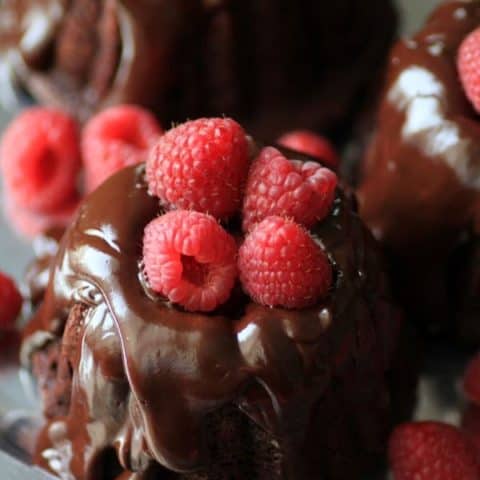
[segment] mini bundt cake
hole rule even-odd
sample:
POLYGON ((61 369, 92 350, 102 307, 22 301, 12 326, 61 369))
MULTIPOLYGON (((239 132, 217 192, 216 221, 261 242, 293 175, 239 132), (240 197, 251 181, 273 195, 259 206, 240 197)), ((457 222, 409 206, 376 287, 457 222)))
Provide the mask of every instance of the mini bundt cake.
MULTIPOLYGON (((49 248, 38 248, 39 262, 29 272, 37 310, 24 333, 22 360, 38 380, 47 422, 37 441, 36 462, 63 478, 93 480, 121 479, 250 480, 349 480, 379 466, 391 427, 411 411, 416 374, 401 316, 392 303, 376 243, 357 215, 352 195, 337 185, 335 174, 307 157, 284 149, 257 146, 228 119, 190 121, 163 135, 145 164, 122 169, 86 198, 60 242, 56 256, 50 257, 49 248), (48 264, 51 272, 48 285, 42 280, 48 264)), ((58 236, 54 233, 39 245, 54 245, 58 236)))
POLYGON ((456 330, 465 340, 478 344, 480 337, 479 312, 479 235, 480 119, 468 98, 457 67, 460 47, 472 32, 480 26, 480 5, 478 1, 446 1, 435 10, 420 32, 413 37, 399 41, 391 53, 386 88, 379 110, 375 135, 366 157, 358 189, 360 215, 389 252, 394 289, 408 314, 431 332, 456 330))
POLYGON ((116 103, 133 103, 143 105, 155 111, 164 125, 194 117, 226 114, 242 120, 252 133, 271 140, 284 131, 293 128, 333 130, 350 122, 354 112, 367 104, 366 97, 377 85, 378 76, 395 33, 396 16, 392 0, 369 0, 367 9, 364 0, 339 0, 335 2, 251 0, 106 0, 6 0, 0 7, 0 50, 3 60, 3 79, 14 78, 41 103, 66 108, 84 120, 93 112, 116 103))

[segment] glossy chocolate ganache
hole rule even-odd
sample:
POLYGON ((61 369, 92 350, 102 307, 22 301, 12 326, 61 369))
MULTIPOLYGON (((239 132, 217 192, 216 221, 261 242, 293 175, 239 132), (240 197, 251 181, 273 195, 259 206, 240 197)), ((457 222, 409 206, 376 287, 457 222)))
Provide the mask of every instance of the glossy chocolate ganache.
POLYGON ((373 88, 395 33, 396 16, 392 0, 370 0, 367 9, 363 0, 338 0, 334 3, 303 0, 6 0, 0 4, 0 53, 5 97, 13 78, 40 102, 61 107, 84 119, 95 111, 116 103, 134 103, 143 105, 155 111, 165 126, 189 118, 227 114, 241 120, 251 131, 262 138, 271 139, 286 130, 294 128, 333 129, 351 121, 354 112, 367 105, 366 99, 373 88))
POLYGON ((456 68, 457 51, 464 38, 480 25, 480 1, 447 1, 434 12, 421 31, 412 38, 402 40, 393 49, 390 60, 386 90, 379 111, 375 136, 366 159, 358 193, 361 216, 392 255, 392 274, 397 292, 409 313, 421 324, 435 331, 454 326, 466 340, 478 343, 480 339, 479 266, 479 246, 480 120, 465 96, 456 68))
MULTIPOLYGON (((32 367, 44 394, 47 422, 37 442, 36 462, 67 479, 246 479, 347 479, 377 464, 393 422, 410 411, 415 377, 404 348, 402 322, 390 300, 380 258, 371 237, 353 210, 353 199, 339 190, 331 214, 312 229, 315 240, 326 250, 335 270, 336 281, 326 301, 304 310, 288 310, 259 306, 238 291, 225 306, 209 315, 188 313, 151 294, 141 276, 142 237, 145 225, 161 213, 158 200, 147 194, 143 165, 119 172, 88 197, 60 242, 58 254, 52 260, 48 286, 42 303, 25 331, 22 352, 24 365, 32 367)), ((44 272, 44 250, 37 271, 44 272)), ((42 281, 33 286, 38 296, 42 281)))

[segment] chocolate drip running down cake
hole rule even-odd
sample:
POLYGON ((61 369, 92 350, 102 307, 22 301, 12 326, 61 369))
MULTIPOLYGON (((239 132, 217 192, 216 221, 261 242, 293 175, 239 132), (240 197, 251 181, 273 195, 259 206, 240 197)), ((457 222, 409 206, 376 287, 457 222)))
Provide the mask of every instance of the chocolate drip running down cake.
POLYGON ((441 5, 432 15, 422 30, 412 38, 400 41, 392 51, 388 73, 387 86, 378 114, 376 134, 366 159, 358 193, 361 216, 391 254, 395 289, 409 314, 431 331, 450 329, 454 326, 465 340, 478 344, 480 337, 478 290, 479 226, 478 220, 480 149, 479 137, 480 127, 479 118, 466 96, 457 71, 458 49, 467 35, 480 26, 480 3, 476 1, 448 1, 441 5))
MULTIPOLYGON (((143 164, 118 172, 87 198, 60 243, 58 254, 52 259, 50 280, 41 304, 25 332, 22 353, 23 363, 33 369, 42 393, 47 422, 37 442, 36 462, 64 478, 89 479, 170 479, 201 480, 349 479, 379 464, 391 426, 409 414, 413 399, 415 376, 401 319, 391 303, 381 261, 372 238, 355 213, 353 198, 338 188, 331 213, 311 229, 312 235, 323 247, 334 267, 335 279, 328 297, 314 306, 298 310, 263 307, 235 289, 228 303, 209 314, 189 313, 148 293, 139 272, 144 226, 159 215, 159 201, 147 193, 143 164)), ((40 261, 35 270, 42 279, 48 255, 40 248, 40 261)), ((37 299, 42 281, 32 285, 37 299)))
POLYGON ((199 116, 231 115, 243 122, 252 133, 271 140, 284 131, 294 128, 321 130, 339 129, 351 121, 354 112, 366 106, 369 95, 377 85, 378 76, 395 32, 396 16, 391 0, 370 0, 366 9, 364 0, 338 0, 332 3, 307 0, 169 0, 163 1, 133 0, 6 0, 0 7, 0 49, 2 53, 4 77, 11 75, 41 103, 66 108, 82 119, 89 117, 92 112, 116 103, 134 103, 146 106, 156 112, 164 125, 199 116))

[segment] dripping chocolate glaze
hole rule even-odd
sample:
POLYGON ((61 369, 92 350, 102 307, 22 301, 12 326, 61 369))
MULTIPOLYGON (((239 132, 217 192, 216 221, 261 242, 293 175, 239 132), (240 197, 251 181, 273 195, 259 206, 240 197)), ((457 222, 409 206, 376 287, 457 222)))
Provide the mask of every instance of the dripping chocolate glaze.
POLYGON ((473 219, 473 208, 480 185, 479 139, 480 126, 477 122, 478 118, 467 101, 458 77, 456 59, 458 47, 467 34, 480 25, 480 4, 475 1, 451 1, 440 7, 432 16, 423 30, 416 36, 398 43, 392 53, 388 75, 388 86, 380 109, 376 136, 366 163, 363 181, 358 193, 361 213, 379 238, 394 248, 416 252, 410 246, 437 238, 440 231, 448 238, 473 219))
MULTIPOLYGON (((126 169, 112 177, 86 200, 61 242, 43 304, 26 330, 23 351, 24 362, 47 338, 63 335, 63 348, 69 350, 74 374, 70 414, 50 421, 38 442, 38 461, 59 473, 72 472, 76 478, 89 478, 97 455, 109 447, 115 447, 123 468, 143 472, 153 460, 174 471, 191 471, 208 465, 209 455, 205 439, 205 423, 207 415, 229 403, 235 404, 257 423, 275 435, 286 453, 283 467, 288 478, 303 479, 321 477, 317 448, 324 426, 312 427, 313 410, 334 377, 351 363, 373 355, 372 365, 381 377, 388 368, 395 345, 398 325, 386 295, 385 282, 371 238, 351 209, 352 205, 348 197, 339 192, 331 215, 313 228, 313 235, 330 256, 336 271, 336 283, 325 302, 301 311, 271 309, 247 302, 234 319, 215 314, 205 315, 184 312, 159 299, 155 301, 146 294, 139 277, 143 230, 146 224, 160 214, 158 200, 148 195, 144 182, 144 167, 126 169), (86 306, 81 321, 65 325, 69 311, 77 304, 86 306)), ((385 437, 371 431, 379 431, 383 419, 372 419, 367 441, 380 449, 385 437)), ((386 392, 375 390, 375 396, 382 397, 386 392)))
MULTIPOLYGON (((447 1, 434 12, 422 30, 412 38, 399 41, 391 53, 385 93, 378 113, 376 134, 365 161, 363 176, 358 191, 360 215, 378 238, 392 254, 393 261, 392 274, 397 284, 397 291, 412 315, 435 330, 452 321, 462 307, 452 299, 452 286, 461 283, 449 269, 450 254, 457 246, 479 232, 478 208, 480 183, 480 120, 466 98, 456 69, 457 51, 462 41, 469 33, 480 25, 480 1, 447 1)), ((473 286, 461 285, 462 295, 473 286)), ((480 340, 480 330, 474 336, 480 340)))

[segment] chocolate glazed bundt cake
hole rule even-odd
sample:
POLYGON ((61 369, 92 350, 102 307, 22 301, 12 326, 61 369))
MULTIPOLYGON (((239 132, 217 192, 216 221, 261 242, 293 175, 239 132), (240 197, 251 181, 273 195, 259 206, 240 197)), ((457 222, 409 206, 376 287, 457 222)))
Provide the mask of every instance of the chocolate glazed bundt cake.
POLYGON ((418 34, 397 44, 391 54, 386 89, 379 111, 375 136, 366 158, 358 192, 361 216, 390 253, 395 290, 407 311, 419 324, 434 332, 455 328, 465 340, 478 344, 480 340, 479 305, 479 224, 478 220, 480 151, 479 135, 480 129, 479 117, 468 100, 461 83, 457 65, 459 47, 467 36, 480 25, 480 3, 476 1, 457 1, 446 1, 433 14, 418 34))
POLYGON ((391 0, 370 0, 367 7, 364 0, 338 0, 332 3, 307 0, 133 0, 6 0, 0 7, 0 48, 2 52, 4 78, 14 78, 40 102, 66 108, 84 120, 94 111, 115 103, 134 103, 146 106, 155 111, 164 125, 194 117, 227 114, 239 119, 254 133, 267 140, 291 128, 334 129, 344 126, 353 113, 366 105, 368 94, 376 87, 378 76, 395 32, 396 16, 391 0))
MULTIPOLYGON (((42 301, 25 332, 22 350, 23 364, 32 369, 41 389, 47 422, 37 441, 36 462, 64 478, 99 480, 115 479, 256 480, 334 480, 357 478, 367 470, 378 467, 391 426, 411 411, 415 382, 414 355, 407 355, 410 347, 400 316, 390 300, 386 279, 375 243, 355 212, 355 203, 351 195, 337 188, 330 213, 310 228, 311 236, 327 256, 333 270, 332 285, 325 299, 302 309, 271 308, 255 302, 235 287, 229 300, 211 313, 191 313, 152 293, 142 272, 142 240, 145 226, 162 214, 158 199, 147 192, 144 164, 117 172, 86 199, 59 244, 59 251, 50 261, 50 279, 42 301)), ((41 297, 50 249, 39 248, 39 264, 30 271, 35 299, 41 297)), ((224 227, 236 237, 241 233, 235 220, 224 227)), ((53 244, 58 236, 54 233, 44 245, 53 244)))

